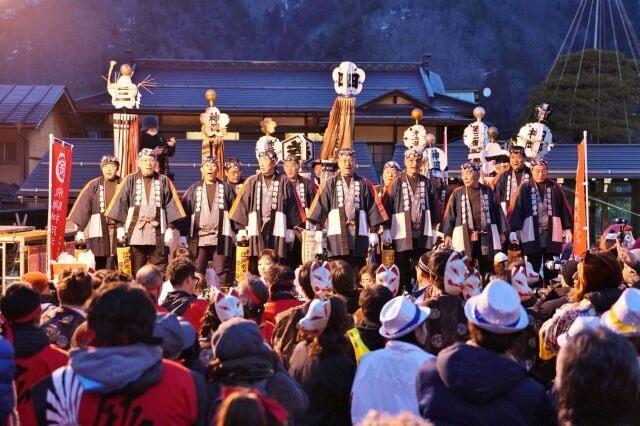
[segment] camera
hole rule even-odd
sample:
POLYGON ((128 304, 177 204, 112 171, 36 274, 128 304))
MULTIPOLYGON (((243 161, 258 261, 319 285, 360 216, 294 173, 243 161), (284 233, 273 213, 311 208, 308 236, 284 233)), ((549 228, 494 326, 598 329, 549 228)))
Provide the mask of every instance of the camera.
POLYGON ((548 260, 550 261, 545 262, 545 268, 550 271, 559 271, 563 268, 567 261, 566 260, 562 260, 556 257, 552 260, 548 260))

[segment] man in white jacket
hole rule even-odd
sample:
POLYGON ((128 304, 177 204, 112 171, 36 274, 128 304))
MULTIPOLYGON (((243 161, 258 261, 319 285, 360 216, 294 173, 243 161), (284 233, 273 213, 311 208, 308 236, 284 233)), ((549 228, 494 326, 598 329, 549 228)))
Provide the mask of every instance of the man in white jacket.
POLYGON ((380 314, 381 325, 380 334, 388 340, 385 348, 371 352, 365 355, 358 366, 352 389, 351 417, 354 424, 362 420, 370 409, 395 414, 406 411, 419 415, 417 393, 415 384, 418 371, 422 363, 435 357, 421 348, 427 338, 426 323, 430 310, 415 304, 403 296, 398 296, 386 303, 380 314))

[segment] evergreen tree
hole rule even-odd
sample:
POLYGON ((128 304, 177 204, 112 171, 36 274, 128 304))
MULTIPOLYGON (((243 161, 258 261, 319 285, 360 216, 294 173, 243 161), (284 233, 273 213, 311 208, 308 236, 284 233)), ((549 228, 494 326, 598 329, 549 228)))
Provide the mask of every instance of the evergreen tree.
POLYGON ((640 112, 639 108, 640 94, 640 75, 633 60, 627 60, 623 54, 611 51, 587 50, 583 54, 579 52, 560 57, 548 80, 532 91, 523 122, 533 121, 535 105, 545 102, 552 106, 553 111, 548 124, 557 140, 580 140, 584 129, 592 135, 592 140, 599 143, 640 143, 640 112))

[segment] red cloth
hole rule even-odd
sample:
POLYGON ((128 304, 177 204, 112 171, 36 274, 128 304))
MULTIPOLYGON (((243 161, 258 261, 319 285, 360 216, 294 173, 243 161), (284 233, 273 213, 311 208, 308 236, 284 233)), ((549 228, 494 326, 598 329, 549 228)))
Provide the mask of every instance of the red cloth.
POLYGON ((197 299, 193 301, 182 315, 182 317, 191 323, 194 327, 199 336, 202 326, 202 322, 205 314, 208 308, 208 302, 203 299, 197 299))
POLYGON ((276 316, 280 313, 304 303, 304 302, 294 298, 290 299, 285 299, 266 302, 260 328, 262 337, 266 342, 270 343, 275 325, 276 316))
POLYGON ((66 366, 68 361, 68 356, 66 352, 53 345, 49 345, 44 348, 31 357, 25 358, 20 358, 16 357, 16 375, 17 409, 22 425, 35 425, 37 424, 33 408, 31 393, 31 388, 38 382, 48 376, 59 367, 66 366))
MULTIPOLYGON (((79 402, 73 401, 64 401, 64 397, 60 395, 64 402, 78 404, 78 424, 102 426, 111 425, 166 425, 177 426, 198 424, 198 389, 195 379, 190 370, 173 361, 162 359, 162 377, 157 383, 147 388, 140 395, 134 396, 115 393, 110 395, 106 395, 94 392, 84 391, 79 402)), ((55 392, 51 379, 47 379, 44 389, 38 384, 38 392, 33 396, 36 400, 34 406, 37 411, 37 418, 43 422, 46 418, 48 406, 46 400, 48 392, 55 392)), ((27 425, 36 425, 36 421, 23 423, 27 425)), ((201 387, 200 392, 205 391, 201 387)))

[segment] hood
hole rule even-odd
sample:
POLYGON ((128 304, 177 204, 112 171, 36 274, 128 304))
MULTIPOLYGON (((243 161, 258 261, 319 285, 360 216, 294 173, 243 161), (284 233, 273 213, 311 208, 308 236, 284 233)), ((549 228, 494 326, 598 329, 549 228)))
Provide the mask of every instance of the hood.
POLYGON ((11 329, 13 336, 12 336, 15 355, 18 358, 28 358, 34 355, 49 345, 49 340, 45 332, 34 324, 21 324, 19 325, 14 325, 11 329))
POLYGON ((489 350, 462 343, 456 343, 440 352, 437 358, 436 365, 439 375, 445 386, 453 393, 462 399, 470 401, 483 403, 499 398, 513 389, 529 376, 524 365, 499 355, 489 350))
POLYGON ((257 325, 252 321, 239 318, 234 318, 221 324, 212 337, 212 344, 216 358, 223 362, 229 360, 266 353, 270 352, 268 347, 264 344, 257 325))
POLYGON ((69 364, 77 375, 84 388, 88 391, 104 394, 109 394, 116 391, 130 395, 139 395, 151 386, 157 383, 162 377, 162 347, 143 344, 135 344, 127 346, 76 348, 69 353, 69 364))
POLYGON ((356 326, 362 340, 367 348, 372 351, 378 349, 385 347, 386 339, 380 335, 379 331, 380 327, 380 324, 376 324, 364 318, 360 324, 356 326))
POLYGON ((257 325, 252 321, 239 318, 234 318, 221 324, 217 331, 212 336, 213 355, 218 361, 222 370, 226 371, 228 375, 256 377, 264 377, 274 374, 274 358, 270 349, 263 341, 257 325))
POLYGON ((610 308, 621 295, 623 291, 619 288, 606 288, 593 292, 585 294, 584 298, 589 300, 598 313, 601 313, 610 309, 610 308))
POLYGON ((168 293, 162 306, 171 312, 181 316, 186 310, 191 302, 197 298, 196 296, 182 291, 173 291, 168 293))

